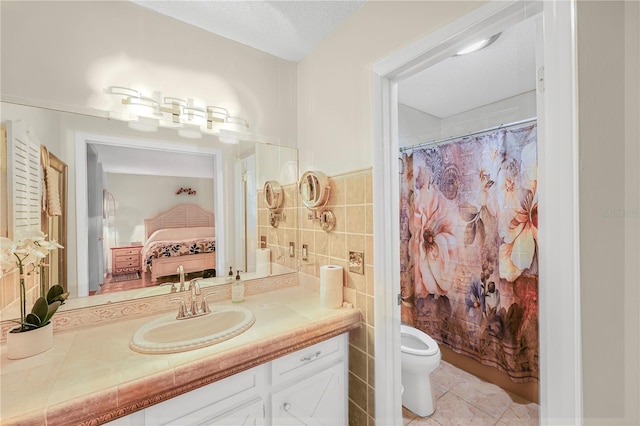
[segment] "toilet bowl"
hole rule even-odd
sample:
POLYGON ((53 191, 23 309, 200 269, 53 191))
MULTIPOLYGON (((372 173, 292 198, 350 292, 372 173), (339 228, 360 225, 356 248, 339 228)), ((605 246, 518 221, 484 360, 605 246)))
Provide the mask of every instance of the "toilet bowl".
POLYGON ((441 354, 437 342, 425 333, 408 325, 401 324, 401 364, 403 392, 402 399, 403 406, 419 416, 423 417, 431 415, 435 409, 435 402, 429 375, 440 364, 441 354))

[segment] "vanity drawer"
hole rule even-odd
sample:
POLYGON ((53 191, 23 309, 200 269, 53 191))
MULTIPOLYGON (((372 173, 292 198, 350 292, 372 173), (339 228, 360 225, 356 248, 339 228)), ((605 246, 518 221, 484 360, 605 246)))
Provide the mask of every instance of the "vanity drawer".
POLYGON ((277 359, 272 362, 272 384, 275 385, 282 383, 290 379, 304 375, 333 361, 342 357, 346 353, 347 333, 316 344, 309 347, 277 359))

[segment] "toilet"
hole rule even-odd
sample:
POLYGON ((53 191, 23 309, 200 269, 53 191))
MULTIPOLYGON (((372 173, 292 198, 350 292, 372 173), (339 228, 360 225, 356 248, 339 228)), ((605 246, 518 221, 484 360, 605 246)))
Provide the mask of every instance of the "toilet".
POLYGON ((411 326, 401 324, 401 364, 403 392, 402 397, 402 405, 419 416, 424 417, 431 415, 435 409, 435 402, 430 380, 430 374, 440 364, 441 354, 437 342, 425 333, 411 326))

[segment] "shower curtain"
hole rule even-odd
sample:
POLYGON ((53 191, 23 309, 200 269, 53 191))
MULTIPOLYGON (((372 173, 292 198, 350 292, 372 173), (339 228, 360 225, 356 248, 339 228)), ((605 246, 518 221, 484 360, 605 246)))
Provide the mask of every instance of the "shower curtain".
POLYGON ((514 382, 538 381, 538 305, 537 183, 536 124, 531 123, 513 128, 505 128, 429 147, 415 148, 402 154, 401 199, 400 208, 402 321, 424 331, 442 344, 477 361, 504 370, 514 382))

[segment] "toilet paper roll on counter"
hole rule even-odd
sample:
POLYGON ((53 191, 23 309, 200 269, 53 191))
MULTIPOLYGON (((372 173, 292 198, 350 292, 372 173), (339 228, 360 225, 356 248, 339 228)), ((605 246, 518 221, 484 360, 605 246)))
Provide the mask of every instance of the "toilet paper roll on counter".
POLYGON ((263 276, 267 276, 271 275, 271 262, 270 258, 271 256, 271 250, 267 248, 257 248, 256 251, 256 275, 260 277, 263 276))
POLYGON ((320 267, 320 294, 322 306, 328 308, 338 308, 342 307, 343 299, 343 267, 338 265, 325 265, 320 267))

